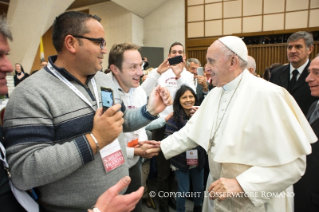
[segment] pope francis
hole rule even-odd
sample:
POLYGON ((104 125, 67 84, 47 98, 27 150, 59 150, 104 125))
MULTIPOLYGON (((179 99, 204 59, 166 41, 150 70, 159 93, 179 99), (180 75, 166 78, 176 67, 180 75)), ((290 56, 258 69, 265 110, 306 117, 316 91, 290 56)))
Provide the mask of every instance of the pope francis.
MULTIPOLYGON (((306 165, 305 161, 306 155, 311 153, 311 143, 316 142, 317 138, 297 104, 291 95, 283 88, 251 75, 246 68, 248 52, 245 44, 239 37, 227 36, 217 40, 208 48, 206 57, 207 61, 207 67, 212 75, 211 80, 216 87, 211 91, 195 114, 181 130, 161 141, 160 148, 167 159, 200 145, 207 151, 209 160, 210 174, 203 207, 203 211, 225 212, 231 211, 244 212, 248 211, 255 212, 288 212, 293 211, 293 199, 294 195, 292 185, 298 181, 304 173, 306 165)), ((171 68, 182 68, 181 64, 171 68)))

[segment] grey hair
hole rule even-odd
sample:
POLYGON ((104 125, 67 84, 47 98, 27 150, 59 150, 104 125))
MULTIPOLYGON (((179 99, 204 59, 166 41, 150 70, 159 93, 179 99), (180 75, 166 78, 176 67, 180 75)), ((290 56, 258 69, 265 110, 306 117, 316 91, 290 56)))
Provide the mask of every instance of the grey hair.
POLYGON ((247 61, 247 69, 252 68, 253 68, 255 73, 256 70, 256 63, 254 58, 250 56, 248 56, 247 61))
POLYGON ((13 39, 12 34, 9 28, 9 26, 7 20, 5 16, 1 15, 0 18, 0 32, 3 36, 7 38, 11 41, 13 41, 13 39))
POLYGON ((192 62, 199 65, 200 67, 201 65, 201 64, 199 60, 195 58, 191 58, 187 60, 186 63, 186 67, 189 67, 190 63, 192 62))
POLYGON ((299 31, 295 33, 294 33, 291 35, 289 37, 287 41, 288 46, 290 42, 293 42, 298 40, 302 38, 304 39, 305 43, 307 48, 309 48, 313 45, 314 41, 313 40, 313 36, 312 34, 305 31, 299 31))
POLYGON ((220 44, 223 44, 221 45, 220 46, 220 51, 221 55, 222 55, 228 58, 230 58, 232 56, 237 56, 239 60, 240 68, 245 69, 247 66, 247 61, 245 61, 236 54, 221 42, 219 41, 220 44))

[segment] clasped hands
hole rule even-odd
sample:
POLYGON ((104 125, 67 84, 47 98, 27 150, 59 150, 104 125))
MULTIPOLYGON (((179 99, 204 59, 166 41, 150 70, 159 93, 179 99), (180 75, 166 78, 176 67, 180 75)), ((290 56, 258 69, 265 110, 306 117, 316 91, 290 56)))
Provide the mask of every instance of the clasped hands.
POLYGON ((144 141, 140 142, 135 146, 134 147, 134 152, 135 154, 144 158, 152 158, 154 156, 158 155, 158 154, 160 150, 160 142, 159 142, 152 140, 150 141, 144 141))

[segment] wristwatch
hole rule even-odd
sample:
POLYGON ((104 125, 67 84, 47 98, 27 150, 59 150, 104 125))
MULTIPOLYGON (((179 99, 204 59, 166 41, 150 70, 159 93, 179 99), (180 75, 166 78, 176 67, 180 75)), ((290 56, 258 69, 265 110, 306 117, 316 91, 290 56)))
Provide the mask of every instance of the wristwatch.
POLYGON ((93 212, 101 212, 97 207, 93 207, 93 212))

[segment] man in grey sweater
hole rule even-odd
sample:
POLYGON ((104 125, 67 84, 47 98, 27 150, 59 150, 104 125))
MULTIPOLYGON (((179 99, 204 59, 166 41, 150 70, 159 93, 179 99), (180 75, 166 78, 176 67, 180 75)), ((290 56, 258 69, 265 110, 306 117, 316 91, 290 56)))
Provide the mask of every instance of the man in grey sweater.
POLYGON ((38 191, 40 203, 48 211, 82 211, 92 207, 100 195, 106 190, 115 184, 128 173, 125 145, 122 139, 123 131, 130 131, 138 129, 156 118, 158 114, 171 103, 171 99, 166 89, 158 88, 153 91, 148 104, 138 109, 132 110, 126 110, 124 104, 117 104, 111 107, 103 113, 99 99, 101 86, 112 88, 115 100, 120 98, 113 82, 107 79, 101 71, 102 56, 106 53, 104 35, 104 30, 98 17, 77 12, 66 12, 57 17, 53 25, 52 39, 58 55, 50 57, 48 65, 22 83, 12 94, 6 110, 4 125, 4 132, 8 161, 11 167, 12 181, 17 188, 24 190, 34 188, 38 191), (109 159, 114 153, 108 144, 119 150, 115 152, 122 163, 114 164, 109 168, 110 163, 109 159))

